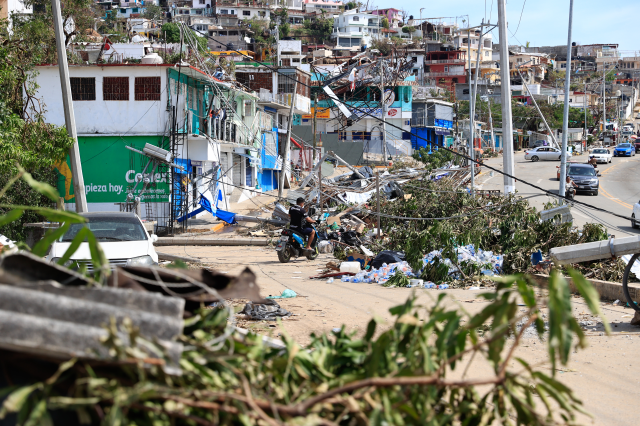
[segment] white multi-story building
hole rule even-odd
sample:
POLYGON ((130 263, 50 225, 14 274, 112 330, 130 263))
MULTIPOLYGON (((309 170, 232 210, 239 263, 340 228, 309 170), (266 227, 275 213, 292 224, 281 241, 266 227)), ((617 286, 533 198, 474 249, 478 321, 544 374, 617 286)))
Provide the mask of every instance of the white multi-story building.
POLYGON ((454 37, 454 45, 458 50, 467 51, 467 61, 470 57, 471 63, 471 68, 475 69, 478 52, 480 49, 480 63, 490 61, 492 60, 492 34, 490 33, 484 34, 482 38, 482 46, 479 46, 481 30, 471 30, 469 35, 469 30, 463 28, 457 31, 454 37))
POLYGON ((331 0, 304 0, 304 6, 306 12, 319 12, 323 11, 329 14, 333 14, 339 12, 340 7, 343 5, 343 1, 331 0))
POLYGON ((355 9, 344 12, 334 18, 334 28, 331 37, 336 40, 336 45, 342 47, 362 46, 363 45, 370 46, 372 38, 376 38, 380 36, 381 20, 383 16, 375 15, 371 13, 361 12, 355 9))

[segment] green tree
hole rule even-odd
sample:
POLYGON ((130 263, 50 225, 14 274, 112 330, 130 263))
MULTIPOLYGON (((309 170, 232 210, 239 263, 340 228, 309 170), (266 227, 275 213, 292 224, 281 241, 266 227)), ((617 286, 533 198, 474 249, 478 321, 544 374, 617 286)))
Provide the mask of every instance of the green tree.
POLYGON ((148 4, 150 5, 145 6, 145 10, 142 16, 147 19, 152 20, 161 20, 163 16, 163 12, 161 7, 157 5, 153 4, 148 4))
POLYGON ((161 37, 164 37, 165 41, 169 43, 180 43, 180 30, 179 26, 175 23, 164 23, 161 28, 161 37))
POLYGON ((390 26, 388 18, 384 17, 381 21, 381 24, 383 28, 388 29, 390 28, 390 26))

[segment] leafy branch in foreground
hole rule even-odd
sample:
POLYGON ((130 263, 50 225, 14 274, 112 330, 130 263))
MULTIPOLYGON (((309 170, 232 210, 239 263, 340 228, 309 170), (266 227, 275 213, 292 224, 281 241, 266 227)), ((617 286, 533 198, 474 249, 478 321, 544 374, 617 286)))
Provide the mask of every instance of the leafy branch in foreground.
MULTIPOLYGON (((187 321, 181 339, 185 346, 180 365, 184 373, 178 377, 166 376, 159 365, 144 366, 144 356, 122 344, 122 333, 128 334, 130 340, 143 340, 129 324, 119 332, 112 323, 104 342, 116 359, 110 363, 85 361, 62 365, 54 377, 4 392, 10 392, 0 414, 18 413, 22 419, 74 412, 86 423, 151 425, 164 424, 189 425, 238 424, 257 425, 309 424, 314 425, 390 424, 397 425, 492 424, 496 422, 529 425, 570 424, 583 409, 573 392, 555 377, 555 365, 567 363, 572 350, 586 346, 585 337, 571 311, 571 298, 565 279, 555 272, 549 281, 547 298, 537 299, 528 277, 512 276, 497 279, 495 290, 481 295, 489 304, 476 315, 465 314, 443 294, 429 306, 418 305, 414 296, 390 311, 396 319, 390 327, 378 330, 379 320, 373 319, 362 337, 341 331, 328 335, 312 335, 312 343, 304 349, 285 335, 285 348, 275 348, 265 344, 260 336, 231 336, 220 344, 211 343, 227 326, 227 310, 203 310, 187 321), (551 374, 544 372, 545 365, 531 365, 519 354, 518 347, 531 327, 547 345, 551 374), (543 322, 540 309, 548 305, 549 327, 543 322), (526 308, 522 313, 519 304, 524 302, 526 308), (487 330, 481 337, 479 329, 487 330)), ((574 280, 592 312, 599 314, 597 296, 587 281, 574 274, 574 280)))

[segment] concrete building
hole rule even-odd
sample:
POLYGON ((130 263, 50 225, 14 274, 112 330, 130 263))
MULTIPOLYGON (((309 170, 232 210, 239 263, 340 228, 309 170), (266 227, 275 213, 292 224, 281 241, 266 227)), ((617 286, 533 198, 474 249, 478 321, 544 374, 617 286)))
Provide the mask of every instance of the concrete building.
POLYGON ((478 51, 480 51, 480 62, 492 62, 492 33, 483 34, 482 45, 479 45, 481 32, 478 30, 471 30, 470 35, 468 30, 462 28, 457 30, 453 38, 453 43, 457 51, 458 49, 466 52, 467 64, 470 58, 471 63, 472 79, 475 72, 476 63, 478 56, 478 51))
POLYGON ((456 83, 467 83, 466 62, 466 51, 460 50, 452 50, 448 51, 435 51, 427 52, 425 57, 424 74, 424 78, 431 80, 438 86, 453 89, 456 83))
POLYGON ((381 16, 366 12, 360 12, 356 9, 352 9, 344 12, 334 18, 334 30, 331 36, 336 42, 337 46, 347 47, 370 46, 372 38, 378 37, 380 33, 381 25, 380 27, 381 16))
MULTIPOLYGON (((175 152, 175 162, 185 167, 184 175, 176 180, 183 183, 172 188, 170 170, 162 166, 144 175, 152 181, 147 191, 141 195, 142 185, 138 185, 134 194, 142 198, 142 217, 166 222, 178 203, 190 211, 199 207, 197 201, 200 193, 210 200, 241 201, 261 191, 262 168, 277 165, 277 152, 271 148, 265 153, 265 134, 273 133, 273 122, 258 106, 256 95, 236 89, 227 83, 219 82, 192 66, 123 64, 113 65, 70 65, 71 86, 89 211, 118 211, 127 200, 127 195, 142 178, 147 158, 128 150, 125 145, 140 149, 147 143, 175 152), (214 179, 203 179, 203 174, 215 172, 214 179)), ((38 96, 47 104, 44 121, 61 126, 65 125, 57 64, 37 67, 38 96)), ((55 165, 60 174, 58 188, 69 209, 73 209, 74 195, 68 163, 55 165)))
POLYGON ((328 15, 336 14, 340 11, 340 7, 343 6, 343 2, 336 0, 304 0, 304 8, 305 12, 309 13, 314 12, 320 12, 324 11, 328 15))
POLYGON ((24 4, 23 0, 0 0, 0 19, 7 19, 14 14, 30 14, 33 12, 33 8, 24 4))
POLYGON ((306 57, 306 55, 302 53, 302 42, 299 40, 278 40, 278 54, 281 62, 277 65, 286 66, 298 66, 298 67, 302 65, 302 59, 306 57))
POLYGON ((371 11, 372 14, 377 15, 388 18, 390 28, 399 28, 399 23, 402 22, 402 10, 397 9, 393 8, 388 8, 384 9, 376 9, 371 11))
POLYGON ((430 150, 435 146, 446 146, 447 136, 450 136, 453 128, 453 103, 446 102, 441 100, 420 98, 420 96, 413 99, 412 107, 411 130, 411 139, 413 149, 426 148, 430 150))

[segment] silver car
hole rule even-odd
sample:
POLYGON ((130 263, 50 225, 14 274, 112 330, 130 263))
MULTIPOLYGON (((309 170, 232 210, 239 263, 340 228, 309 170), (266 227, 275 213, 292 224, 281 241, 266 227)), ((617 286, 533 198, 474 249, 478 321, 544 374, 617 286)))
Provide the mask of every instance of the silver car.
MULTIPOLYGON (((554 160, 559 161, 561 158, 561 150, 556 148, 550 147, 539 147, 525 151, 525 160, 530 160, 534 162, 541 160, 546 160, 550 161, 554 160)), ((567 158, 570 158, 572 156, 570 152, 567 152, 567 158)))

